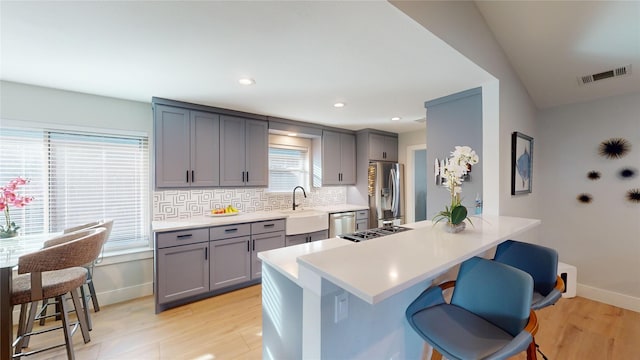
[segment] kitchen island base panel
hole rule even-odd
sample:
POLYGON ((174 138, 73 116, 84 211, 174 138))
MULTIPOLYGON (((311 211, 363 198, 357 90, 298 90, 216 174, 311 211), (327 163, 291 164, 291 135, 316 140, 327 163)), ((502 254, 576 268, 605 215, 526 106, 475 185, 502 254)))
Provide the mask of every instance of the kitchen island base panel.
POLYGON ((352 294, 347 293, 348 301, 347 318, 335 323, 335 297, 346 291, 325 279, 320 279, 319 291, 308 288, 303 288, 267 264, 263 262, 263 282, 262 286, 263 308, 263 358, 268 359, 298 358, 331 359, 336 358, 365 359, 380 358, 399 359, 420 358, 425 343, 411 328, 404 318, 405 309, 420 293, 430 285, 432 281, 424 281, 402 292, 373 305, 352 294))
MULTIPOLYGON (((302 355, 293 358, 316 359, 327 358, 354 359, 387 358, 391 359, 420 358, 425 347, 423 341, 410 327, 405 317, 406 307, 436 279, 455 271, 460 263, 473 256, 490 253, 499 243, 530 231, 540 224, 540 220, 498 216, 484 216, 480 219, 474 219, 475 226, 460 234, 449 234, 429 222, 403 225, 416 229, 360 243, 346 243, 341 239, 331 239, 315 242, 313 247, 301 245, 259 253, 269 272, 277 272, 281 275, 263 279, 263 287, 278 288, 301 288, 302 313, 292 315, 287 308, 274 301, 268 305, 272 314, 286 314, 294 318, 302 330, 301 349, 302 355), (336 321, 336 297, 345 295, 348 303, 344 320, 336 321), (338 246, 323 246, 333 244, 338 246)), ((283 343, 298 341, 298 337, 287 339, 285 333, 263 328, 264 340, 265 358, 279 359, 287 355, 275 353, 276 346, 270 346, 271 340, 283 343)))
POLYGON ((262 294, 262 351, 264 359, 302 359, 302 305, 303 289, 298 286, 273 268, 263 263, 262 268, 263 275, 262 294))

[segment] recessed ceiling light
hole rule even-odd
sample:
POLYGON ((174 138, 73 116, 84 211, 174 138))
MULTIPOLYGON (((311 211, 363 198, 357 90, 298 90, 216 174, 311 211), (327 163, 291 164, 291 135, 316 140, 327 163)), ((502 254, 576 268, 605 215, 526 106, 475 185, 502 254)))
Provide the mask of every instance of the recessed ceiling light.
POLYGON ((398 121, 402 118, 400 117, 392 117, 391 120, 394 121, 398 121))
POLYGON ((286 135, 293 137, 297 136, 297 133, 289 133, 286 135))
POLYGON ((336 103, 335 102, 333 106, 337 108, 341 108, 345 106, 345 103, 339 102, 336 103))
POLYGON ((243 85, 251 85, 255 84, 255 80, 251 78, 242 78, 238 80, 239 83, 243 85))

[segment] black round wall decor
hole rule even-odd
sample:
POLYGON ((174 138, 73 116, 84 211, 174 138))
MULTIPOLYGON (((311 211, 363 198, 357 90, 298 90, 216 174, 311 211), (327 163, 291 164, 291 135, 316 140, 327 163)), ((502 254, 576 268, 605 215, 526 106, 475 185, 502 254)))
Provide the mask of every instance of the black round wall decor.
POLYGON ((586 193, 582 193, 577 196, 577 200, 583 203, 591 203, 592 199, 593 199, 591 194, 586 193))
POLYGON ((627 200, 631 202, 640 203, 640 189, 636 188, 637 189, 632 189, 627 192, 627 200))
POLYGON ((596 180, 600 179, 601 175, 599 171, 591 170, 593 171, 589 171, 587 175, 588 179, 592 180, 596 180))
POLYGON ((630 179, 636 176, 637 174, 637 170, 632 168, 627 167, 622 169, 619 172, 619 176, 624 179, 630 179))
POLYGON ((610 159, 617 159, 622 157, 626 155, 630 151, 631 147, 630 143, 626 139, 620 138, 611 138, 600 143, 599 150, 600 155, 610 159))

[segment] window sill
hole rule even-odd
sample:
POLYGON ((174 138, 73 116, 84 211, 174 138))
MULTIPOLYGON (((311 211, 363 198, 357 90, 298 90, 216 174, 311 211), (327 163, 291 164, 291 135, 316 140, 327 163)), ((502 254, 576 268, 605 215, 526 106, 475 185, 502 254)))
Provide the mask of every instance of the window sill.
POLYGON ((103 266, 116 264, 121 263, 141 260, 152 259, 154 255, 153 252, 153 248, 147 247, 142 248, 136 248, 120 250, 107 251, 106 250, 101 260, 96 266, 103 266))

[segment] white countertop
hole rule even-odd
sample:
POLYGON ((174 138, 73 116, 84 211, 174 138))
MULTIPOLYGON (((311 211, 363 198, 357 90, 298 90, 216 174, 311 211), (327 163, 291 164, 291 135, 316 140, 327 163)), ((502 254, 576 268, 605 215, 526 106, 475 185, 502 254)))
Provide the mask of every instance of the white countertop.
MULTIPOLYGON (((152 221, 152 231, 157 232, 161 232, 203 227, 217 226, 278 219, 286 219, 288 214, 284 214, 279 211, 287 209, 252 212, 248 213, 241 212, 240 214, 232 216, 221 216, 213 217, 204 215, 185 219, 181 219, 158 221, 152 221)), ((323 211, 329 213, 350 211, 365 210, 369 207, 362 205, 342 204, 323 206, 311 207, 305 207, 305 209, 313 209, 323 211)))
POLYGON ((310 208, 325 211, 328 213, 333 213, 350 211, 367 210, 368 210, 368 206, 364 205, 344 204, 340 204, 338 205, 320 206, 312 207, 310 208))
POLYGON ((258 253, 259 258, 295 282, 299 285, 298 268, 294 265, 303 266, 371 304, 375 304, 420 282, 436 276, 469 258, 490 249, 505 240, 511 238, 540 224, 540 220, 510 217, 486 216, 480 217, 472 217, 475 226, 468 225, 465 231, 457 234, 446 233, 442 228, 443 224, 432 226, 430 221, 402 225, 415 229, 359 243, 346 243, 340 239, 331 239, 319 242, 258 253))
POLYGON ((301 256, 323 251, 339 247, 353 245, 353 242, 336 237, 329 239, 311 242, 258 253, 259 258, 273 267, 292 281, 298 283, 298 268, 297 258, 301 256))
POLYGON ((241 213, 234 216, 221 216, 217 217, 205 216, 192 217, 187 219, 181 219, 162 221, 152 221, 152 230, 155 232, 159 232, 188 229, 193 228, 217 226, 233 224, 237 224, 251 222, 264 221, 278 219, 285 219, 288 215, 275 211, 263 212, 241 213))

